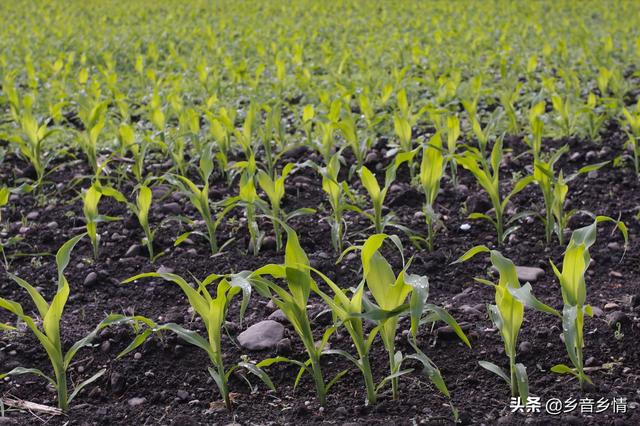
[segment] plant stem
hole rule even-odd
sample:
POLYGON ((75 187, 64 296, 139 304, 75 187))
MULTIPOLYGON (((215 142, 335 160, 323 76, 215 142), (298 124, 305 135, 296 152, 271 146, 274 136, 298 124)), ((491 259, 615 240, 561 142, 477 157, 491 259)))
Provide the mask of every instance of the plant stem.
POLYGON ((66 375, 64 371, 59 371, 59 369, 55 369, 55 372, 57 384, 58 406, 61 410, 66 411, 68 408, 68 397, 67 380, 66 375))
MULTIPOLYGON (((326 390, 322 373, 321 369, 319 356, 314 355, 310 357, 311 360, 312 372, 320 405, 325 405, 326 401, 326 390)), ((315 343, 311 343, 313 344, 313 351, 318 351, 315 347, 315 343)))
MULTIPOLYGON (((389 356, 390 372, 391 374, 395 374, 397 368, 395 362, 394 351, 394 347, 392 347, 388 352, 389 356)), ((399 378, 395 377, 391 379, 392 389, 392 399, 397 401, 398 397, 398 379, 399 378)))

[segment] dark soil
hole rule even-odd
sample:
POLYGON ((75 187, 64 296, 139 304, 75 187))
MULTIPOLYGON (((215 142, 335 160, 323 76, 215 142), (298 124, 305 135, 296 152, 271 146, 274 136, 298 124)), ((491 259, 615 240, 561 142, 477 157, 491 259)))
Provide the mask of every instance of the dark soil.
MULTIPOLYGON (((419 345, 440 368, 464 424, 601 424, 639 425, 640 341, 640 254, 637 213, 640 206, 640 182, 630 166, 615 167, 611 163, 597 172, 580 176, 570 183, 570 207, 622 218, 630 229, 630 245, 625 253, 620 235, 611 233, 611 226, 601 226, 591 254, 594 261, 588 272, 588 300, 598 313, 586 322, 586 356, 594 386, 581 392, 577 381, 548 371, 554 364, 569 363, 560 335, 559 319, 528 310, 519 339, 518 361, 527 365, 531 392, 544 402, 551 398, 627 398, 627 412, 614 414, 611 408, 600 414, 580 414, 579 410, 554 416, 542 413, 510 414, 508 385, 476 363, 483 359, 505 367, 507 362, 500 336, 488 318, 484 304, 493 302, 492 290, 474 282, 473 277, 487 275, 488 263, 484 256, 463 264, 449 264, 476 244, 495 245, 496 235, 487 223, 466 220, 468 210, 485 211, 491 207, 471 176, 462 170, 458 189, 446 180, 436 206, 447 228, 438 234, 435 252, 415 248, 404 235, 405 255, 414 257, 410 273, 428 275, 431 286, 430 302, 445 306, 460 323, 465 323, 472 350, 441 332, 425 328, 420 331, 419 345), (617 339, 608 321, 617 310, 624 336, 617 339), (472 226, 467 232, 459 228, 464 222, 472 226)), ((102 331, 93 348, 82 349, 70 370, 71 381, 78 382, 105 366, 107 374, 80 394, 66 415, 49 419, 26 412, 8 411, 0 424, 177 424, 390 424, 451 424, 449 403, 418 369, 400 380, 400 399, 393 402, 386 388, 376 406, 366 406, 362 377, 353 369, 332 388, 325 407, 318 406, 310 377, 305 377, 294 392, 295 368, 277 364, 267 369, 278 390, 272 393, 254 380, 254 392, 241 377, 231 377, 235 406, 234 412, 215 410, 219 396, 207 372, 206 354, 168 334, 163 340, 151 339, 137 353, 118 360, 115 356, 128 345, 135 334, 125 327, 102 331), (145 398, 141 405, 131 406, 131 398, 145 398)), ((92 330, 108 313, 142 314, 160 322, 176 322, 197 331, 203 328, 193 317, 179 287, 152 279, 122 286, 120 280, 164 266, 185 277, 250 270, 283 259, 268 243, 257 257, 247 252, 248 234, 241 212, 235 210, 219 231, 219 241, 235 236, 222 255, 210 256, 207 242, 194 236, 192 243, 173 248, 174 239, 185 230, 169 217, 177 210, 196 220, 196 212, 180 194, 168 193, 152 207, 152 227, 159 227, 155 248, 168 251, 152 265, 143 246, 137 255, 124 257, 131 245, 140 243, 141 230, 122 206, 107 198, 100 205, 101 214, 122 216, 124 220, 99 224, 102 240, 99 260, 93 264, 90 243, 85 239, 74 250, 67 275, 73 289, 61 324, 65 348, 92 330), (91 286, 83 284, 90 271, 99 277, 91 286)), ((83 231, 82 204, 78 192, 87 185, 85 162, 70 157, 56 160, 62 165, 48 177, 46 204, 39 206, 35 194, 16 196, 2 216, 7 225, 3 240, 17 235, 21 239, 7 250, 11 272, 42 288, 47 300, 56 289, 55 263, 50 255, 22 256, 18 254, 54 253, 63 242, 83 231)), ((302 168, 288 178, 285 211, 306 207, 317 208, 317 213, 291 221, 313 265, 346 288, 360 280, 359 258, 348 257, 338 265, 330 243, 329 225, 324 221, 329 207, 321 190, 320 179, 311 168, 302 168)), ((539 299, 558 309, 563 305, 559 286, 549 265, 549 259, 560 265, 563 251, 555 240, 547 247, 541 221, 525 221, 501 251, 518 265, 542 267, 546 274, 531 285, 539 299)), ((0 336, 0 372, 19 366, 37 367, 49 372, 46 355, 29 333, 11 332, 0 336)), ((408 171, 403 168, 386 201, 403 225, 424 233, 424 220, 419 214, 424 196, 410 186, 408 171)), ((570 140, 571 150, 558 165, 567 175, 586 164, 612 160, 622 151, 622 139, 616 131, 605 137, 606 145, 570 140)), ((55 394, 39 377, 21 376, 1 381, 0 394, 55 406, 55 394)), ((505 141, 513 152, 505 158, 501 177, 506 184, 532 162, 521 140, 505 141)), ((257 361, 275 355, 277 351, 247 352, 225 335, 225 360, 229 366, 245 355, 257 361)), ((20 302, 30 311, 34 309, 27 295, 2 271, 0 275, 0 296, 20 302)), ((512 211, 540 210, 542 197, 533 185, 513 199, 512 211)), ((25 163, 9 155, 0 166, 0 178, 13 185, 28 167, 25 163)), ((254 293, 242 328, 267 318, 271 312, 266 301, 254 293)), ((371 233, 365 219, 348 214, 349 242, 355 243, 371 233)), ((378 340, 371 357, 377 381, 387 374, 387 356, 378 340)), ((328 379, 351 364, 334 356, 323 357, 324 374, 328 379)), ((212 185, 211 198, 216 201, 238 190, 219 177, 212 185)), ((286 327, 293 346, 287 356, 305 361, 303 349, 290 326, 286 327)), ((343 331, 331 338, 331 347, 352 350, 348 336, 343 331)), ((229 331, 233 338, 242 331, 236 309, 231 312, 229 331)), ((312 322, 319 337, 331 318, 321 314, 312 322)), ((380 171, 384 162, 384 149, 376 149, 378 159, 367 166, 380 171)), ((589 223, 589 217, 580 214, 569 222, 572 229, 589 223)), ((315 155, 296 151, 289 160, 302 162, 315 155)), ((324 309, 319 299, 312 297, 310 312, 317 314, 324 309)), ((400 257, 389 249, 388 256, 397 272, 401 266, 400 257)), ((404 354, 413 351, 401 334, 397 344, 404 354)), ((261 228, 271 233, 270 222, 262 220, 261 228)), ((562 144, 548 141, 545 146, 552 150, 562 144)), ((0 320, 14 321, 3 311, 0 320)), ((405 319, 400 330, 409 328, 405 319)), ((120 187, 127 194, 131 187, 120 187)))

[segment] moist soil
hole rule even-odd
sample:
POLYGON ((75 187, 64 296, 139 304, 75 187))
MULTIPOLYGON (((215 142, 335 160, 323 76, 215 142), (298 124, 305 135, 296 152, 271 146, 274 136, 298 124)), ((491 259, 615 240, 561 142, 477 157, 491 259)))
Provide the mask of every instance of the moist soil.
MULTIPOLYGON (((129 326, 103 330, 91 346, 80 351, 68 372, 72 382, 79 382, 105 367, 106 374, 79 394, 66 414, 58 417, 7 409, 0 424, 138 425, 256 424, 453 424, 450 403, 456 407, 462 424, 592 424, 639 425, 640 341, 640 255, 639 238, 640 183, 630 163, 612 162, 624 150, 621 132, 610 128, 600 144, 574 140, 544 142, 549 151, 568 143, 572 149, 557 163, 567 176, 586 164, 610 161, 603 169, 576 177, 570 184, 568 208, 621 218, 629 226, 630 242, 625 252, 623 238, 608 225, 600 225, 587 278, 587 297, 596 314, 585 322, 585 359, 594 385, 581 390, 575 379, 548 371, 556 363, 570 364, 560 337, 561 323, 557 318, 527 309, 519 340, 518 361, 527 366, 531 392, 543 402, 541 413, 511 413, 509 388, 501 379, 477 365, 481 359, 508 368, 501 337, 487 316, 485 304, 494 302, 492 289, 473 280, 491 274, 486 255, 462 264, 450 264, 475 244, 495 245, 495 233, 488 223, 467 220, 470 211, 486 212, 491 206, 471 176, 461 169, 457 188, 446 177, 436 204, 445 226, 438 233, 434 252, 415 247, 400 231, 407 257, 414 256, 410 272, 429 276, 430 302, 446 307, 462 326, 473 347, 467 348, 440 323, 420 329, 418 345, 439 367, 452 397, 450 401, 436 390, 416 364, 414 372, 400 378, 399 400, 393 401, 387 385, 375 406, 365 406, 364 383, 354 367, 331 389, 324 408, 317 403, 311 378, 306 375, 294 390, 295 367, 279 364, 267 368, 277 390, 269 391, 253 377, 250 387, 240 374, 231 376, 234 411, 221 410, 217 390, 206 369, 207 355, 170 335, 152 338, 133 354, 117 360, 116 355, 129 344, 135 335, 129 326), (626 398, 627 413, 614 413, 611 407, 599 414, 581 414, 579 409, 556 415, 545 414, 544 402, 552 398, 607 398, 626 398)), ((232 273, 282 261, 272 237, 267 237, 257 257, 248 251, 247 223, 240 210, 233 210, 218 231, 219 242, 234 237, 222 253, 211 257, 207 241, 196 236, 174 248, 175 237, 189 229, 174 218, 179 214, 197 220, 197 214, 184 197, 157 184, 151 218, 157 252, 167 252, 151 264, 144 247, 131 249, 142 237, 141 229, 123 206, 106 197, 100 204, 100 212, 123 220, 99 224, 101 245, 99 261, 94 262, 87 238, 75 248, 66 274, 72 290, 61 324, 65 348, 88 333, 109 313, 144 315, 159 322, 175 322, 194 330, 203 330, 178 286, 155 279, 120 285, 128 277, 163 267, 183 276, 202 278, 211 273, 232 273), (84 282, 92 271, 98 278, 84 282)), ((2 240, 18 237, 8 249, 10 271, 40 288, 48 300, 56 289, 55 252, 66 240, 84 231, 80 189, 87 186, 89 172, 80 154, 70 152, 57 157, 48 176, 44 204, 36 194, 14 196, 2 216, 7 228, 2 240)), ((339 263, 331 245, 327 203, 316 171, 302 166, 287 179, 284 210, 312 207, 317 212, 290 221, 313 265, 343 287, 355 286, 361 278, 358 256, 347 256, 339 263)), ((543 268, 544 274, 531 284, 538 299, 561 310, 562 296, 548 260, 561 265, 563 249, 556 240, 546 245, 542 221, 526 217, 500 250, 518 265, 543 268)), ((246 356, 255 361, 279 355, 305 361, 303 346, 285 321, 285 335, 292 343, 273 350, 247 351, 234 340, 244 328, 267 318, 274 311, 268 301, 254 293, 241 325, 235 301, 223 340, 225 363, 231 365, 246 356)), ((17 366, 36 367, 50 373, 45 352, 28 332, 20 331, 0 335, 0 370, 7 371, 17 366)), ((385 205, 395 213, 397 222, 424 234, 423 195, 410 186, 410 174, 404 167, 390 191, 385 205)), ((24 375, 0 381, 0 394, 55 407, 55 392, 40 378, 24 375)), ((505 140, 508 151, 500 169, 505 188, 533 162, 521 138, 505 140)), ((532 185, 514 198, 508 209, 511 213, 543 209, 540 189, 532 185)), ((27 164, 10 154, 0 166, 0 178, 12 185, 31 173, 27 164)), ((27 295, 1 269, 0 296, 20 302, 29 313, 34 309, 27 295)), ((312 295, 309 308, 318 339, 332 321, 320 299, 312 295)), ((357 244, 373 232, 365 219, 348 212, 348 242, 357 244)), ((376 381, 386 376, 388 357, 378 339, 370 356, 376 381)), ((213 202, 235 194, 238 188, 219 175, 210 186, 213 202)), ((322 361, 326 379, 351 366, 348 361, 329 354, 322 361)), ((366 164, 382 178, 386 149, 378 145, 366 164)), ((301 164, 317 157, 303 148, 290 151, 284 159, 301 164)), ((331 338, 330 347, 353 351, 347 334, 342 330, 331 338)), ((406 339, 407 319, 400 324, 396 347, 404 353, 413 352, 406 339)), ((385 253, 397 273, 401 268, 401 257, 390 248, 385 253)), ((589 223, 590 217, 578 213, 570 222, 571 230, 589 223)), ((160 173, 168 169, 163 159, 151 160, 148 167, 160 173)), ((131 184, 122 185, 113 172, 113 184, 129 195, 131 184)), ((260 219, 260 228, 269 234, 273 231, 267 219, 260 219)), ((1 312, 0 321, 15 321, 5 312, 1 312)), ((365 195, 354 177, 352 186, 365 195)))

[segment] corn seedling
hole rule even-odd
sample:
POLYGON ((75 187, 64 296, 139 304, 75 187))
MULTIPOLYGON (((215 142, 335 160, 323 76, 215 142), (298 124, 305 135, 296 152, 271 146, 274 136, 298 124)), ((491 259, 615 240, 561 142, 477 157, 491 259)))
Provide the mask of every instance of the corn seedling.
POLYGON ((177 238, 175 245, 179 244, 193 234, 203 236, 209 243, 212 255, 220 251, 216 235, 218 226, 224 217, 234 206, 226 206, 221 213, 214 219, 209 199, 209 180, 214 168, 212 152, 213 145, 207 145, 199 159, 199 166, 198 171, 201 178, 204 183, 201 189, 188 178, 181 175, 169 175, 168 180, 180 190, 180 192, 187 196, 191 203, 198 212, 205 223, 207 230, 206 234, 193 231, 184 233, 177 238))
POLYGON ((205 351, 208 356, 212 366, 207 369, 215 383, 227 409, 232 410, 232 404, 228 383, 230 375, 238 368, 245 368, 263 381, 270 389, 274 389, 273 383, 264 371, 254 364, 244 361, 229 368, 225 368, 221 339, 224 325, 229 309, 230 304, 236 294, 242 292, 243 297, 240 309, 240 316, 242 320, 251 294, 251 288, 246 272, 228 276, 213 274, 207 276, 203 281, 196 280, 196 288, 192 287, 187 281, 178 275, 170 273, 145 273, 127 279, 122 283, 128 283, 145 278, 159 278, 177 284, 186 296, 195 313, 201 318, 206 330, 207 338, 203 337, 198 333, 174 323, 169 323, 161 325, 153 324, 138 336, 134 342, 122 354, 130 353, 145 342, 153 333, 168 331, 176 334, 180 339, 205 351), (215 296, 212 296, 210 288, 215 283, 215 296))
POLYGON ((516 182, 513 188, 506 197, 502 198, 500 188, 500 174, 499 169, 503 153, 502 150, 502 140, 498 139, 495 143, 492 150, 490 160, 490 165, 487 165, 477 150, 471 148, 462 155, 458 155, 458 161, 461 166, 472 173, 478 183, 486 192, 492 204, 494 212, 493 218, 485 213, 480 213, 476 212, 469 215, 470 219, 483 219, 489 221, 496 228, 498 244, 502 245, 506 237, 517 229, 515 226, 508 226, 520 216, 516 215, 505 223, 504 216, 504 212, 509 201, 514 195, 521 191, 533 181, 533 176, 527 176, 520 179, 516 182))
POLYGON ((560 284, 564 304, 562 314, 562 334, 569 358, 574 368, 562 364, 552 366, 551 371, 562 374, 569 374, 578 379, 581 389, 585 383, 593 383, 584 370, 583 354, 584 346, 584 325, 585 315, 593 316, 592 307, 586 303, 586 288, 585 275, 591 260, 589 249, 595 243, 597 235, 597 224, 603 222, 614 222, 627 243, 628 237, 627 229, 624 223, 605 216, 597 216, 592 224, 574 231, 564 254, 561 273, 554 263, 550 261, 553 270, 560 284))
POLYGON ((345 251, 360 250, 364 281, 375 302, 371 302, 363 294, 362 301, 365 311, 362 316, 374 321, 389 357, 389 375, 381 381, 375 392, 388 383, 391 383, 393 399, 398 399, 398 377, 410 373, 411 369, 401 370, 402 363, 407 359, 413 359, 421 362, 430 380, 448 397, 448 392, 439 371, 427 356, 418 349, 415 338, 424 313, 429 312, 424 322, 445 321, 453 328, 458 336, 469 346, 469 342, 457 323, 444 309, 426 302, 428 295, 428 277, 409 274, 407 270, 412 262, 403 263, 403 270, 396 276, 387 260, 383 257, 379 250, 386 239, 390 239, 402 254, 404 249, 398 237, 384 234, 375 234, 367 239, 362 246, 353 246, 345 251), (412 345, 417 352, 416 354, 405 356, 394 348, 400 316, 406 312, 410 313, 411 325, 412 345))
POLYGON ((7 140, 16 144, 19 149, 21 155, 28 160, 35 170, 37 179, 36 186, 39 187, 45 175, 45 171, 49 161, 44 148, 44 143, 53 135, 59 131, 55 128, 50 127, 48 122, 41 122, 33 115, 34 99, 32 95, 28 94, 21 99, 16 89, 13 78, 10 74, 6 74, 3 83, 3 89, 7 96, 12 119, 19 127, 21 131, 19 134, 11 134, 6 136, 7 140))
POLYGON ((447 150, 448 152, 448 162, 450 163, 453 185, 456 186, 458 181, 457 176, 457 163, 455 154, 457 147, 457 142, 461 134, 459 117, 450 114, 446 119, 447 150))
POLYGON ((138 189, 135 203, 130 202, 122 193, 112 187, 104 186, 99 186, 97 189, 102 195, 111 197, 120 202, 125 204, 128 208, 137 218, 139 223, 143 230, 145 236, 143 242, 147 248, 151 261, 154 261, 161 253, 156 256, 153 246, 153 240, 156 231, 150 229, 149 216, 153 196, 152 191, 147 185, 141 185, 138 189))
MULTIPOLYGON (((97 154, 98 146, 98 141, 106 122, 108 101, 86 100, 80 104, 79 117, 83 124, 84 130, 80 132, 79 139, 79 144, 84 153, 87 157, 90 167, 96 175, 99 169, 97 154)), ((99 97, 99 93, 96 93, 97 97, 99 97)))
POLYGON ((633 113, 624 107, 622 111, 624 116, 624 123, 629 129, 624 128, 628 138, 628 146, 631 150, 633 154, 634 165, 636 173, 640 175, 640 149, 638 141, 640 140, 640 99, 633 113))
POLYGON ((31 331, 47 354, 54 373, 53 377, 49 376, 39 369, 18 367, 6 373, 0 375, 0 379, 13 375, 32 374, 42 377, 56 389, 58 400, 58 407, 63 410, 67 410, 69 405, 82 389, 104 375, 107 369, 102 369, 88 379, 77 384, 69 395, 67 372, 73 359, 80 349, 89 345, 101 330, 106 327, 115 324, 122 317, 115 315, 110 315, 104 320, 88 335, 71 346, 67 352, 63 352, 62 343, 60 333, 60 321, 70 293, 70 287, 64 272, 69 263, 71 251, 84 235, 84 233, 67 241, 58 251, 56 255, 56 262, 58 273, 58 282, 57 291, 50 303, 46 301, 37 289, 24 280, 12 274, 8 274, 20 287, 27 291, 38 311, 38 317, 33 317, 26 314, 21 304, 0 297, 0 308, 16 316, 31 331))
POLYGON ((89 237, 93 250, 94 260, 98 259, 99 244, 100 236, 97 231, 98 223, 109 221, 121 220, 119 219, 121 218, 109 216, 99 214, 98 207, 101 198, 103 194, 99 185, 94 184, 82 193, 83 205, 83 212, 85 217, 86 227, 86 232, 89 237))
POLYGON ((284 264, 270 264, 262 267, 251 274, 250 279, 256 291, 263 296, 271 299, 285 315, 303 344, 309 358, 305 363, 281 357, 264 360, 258 366, 267 366, 276 362, 289 362, 300 367, 295 383, 296 387, 303 373, 309 370, 310 365, 316 389, 316 394, 321 405, 325 405, 327 393, 331 387, 346 371, 340 372, 331 382, 325 383, 320 363, 320 359, 324 348, 335 329, 334 327, 328 328, 324 333, 320 342, 316 344, 308 315, 307 306, 310 293, 315 284, 311 277, 308 258, 299 243, 298 238, 294 231, 287 226, 283 224, 287 234, 284 264), (265 277, 285 280, 286 287, 279 285, 265 277))
POLYGON ((423 147, 421 165, 419 178, 421 186, 425 195, 425 202, 423 210, 426 219, 427 229, 427 245, 429 250, 432 251, 434 247, 435 227, 439 217, 435 210, 435 201, 440 189, 440 182, 444 172, 445 162, 445 158, 442 151, 442 142, 440 133, 436 133, 431 139, 428 144, 423 147))
POLYGON ((346 231, 345 221, 343 217, 345 211, 352 210, 361 213, 363 212, 359 208, 347 202, 347 197, 351 198, 351 194, 345 181, 339 181, 338 177, 340 170, 340 154, 336 152, 325 168, 319 168, 319 171, 322 176, 322 188, 328 198, 332 211, 332 215, 328 218, 331 228, 331 239, 333 248, 338 253, 342 253, 343 242, 346 231))
POLYGON ((499 280, 498 285, 484 279, 476 278, 478 282, 492 286, 495 290, 495 305, 487 305, 489 316, 500 333, 502 337, 506 353, 509 358, 509 374, 507 374, 496 364, 486 361, 478 362, 482 367, 504 379, 510 387, 512 396, 519 396, 526 402, 529 392, 528 378, 525 365, 516 362, 517 346, 517 339, 524 317, 524 307, 527 306, 540 311, 560 316, 556 310, 544 304, 534 297, 531 291, 531 286, 528 282, 524 286, 520 285, 515 266, 511 260, 503 256, 499 251, 491 250, 484 246, 478 246, 471 249, 455 262, 462 262, 468 260, 480 253, 490 253, 491 264, 499 272, 499 280))
MULTIPOLYGON (((270 217, 278 219, 286 223, 292 218, 302 214, 314 213, 314 209, 303 208, 287 214, 282 211, 281 204, 285 194, 285 180, 293 169, 294 164, 289 163, 284 166, 281 175, 274 180, 266 172, 259 170, 257 174, 257 181, 260 188, 268 197, 270 209, 267 213, 270 217)), ((276 248, 279 252, 282 247, 282 229, 278 220, 274 220, 273 224, 276 241, 276 248)))
POLYGON ((599 169, 608 163, 606 162, 596 164, 582 167, 575 173, 565 178, 562 171, 556 176, 554 169, 555 164, 568 150, 568 146, 564 146, 553 154, 545 161, 540 158, 534 162, 534 181, 540 188, 542 193, 545 206, 545 215, 540 217, 545 226, 545 236, 548 245, 551 241, 554 231, 557 236, 560 244, 564 244, 564 232, 567 228, 568 222, 579 210, 575 210, 565 211, 566 198, 569 190, 568 183, 575 179, 578 175, 599 169))
POLYGON ((404 231, 410 233, 408 229, 398 224, 393 222, 394 216, 390 213, 384 216, 382 213, 386 196, 389 189, 395 180, 398 168, 404 163, 412 160, 417 151, 415 150, 408 152, 404 152, 397 154, 392 164, 387 167, 385 174, 385 180, 384 187, 380 188, 376 177, 366 166, 362 166, 359 172, 361 181, 368 194, 372 204, 373 210, 373 214, 364 212, 365 216, 370 220, 376 233, 382 233, 386 227, 391 226, 395 227, 404 231))

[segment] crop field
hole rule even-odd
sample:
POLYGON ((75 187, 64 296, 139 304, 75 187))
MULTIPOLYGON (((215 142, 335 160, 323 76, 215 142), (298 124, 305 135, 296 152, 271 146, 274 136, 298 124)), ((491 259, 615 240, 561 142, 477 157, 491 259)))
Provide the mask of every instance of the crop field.
POLYGON ((0 3, 0 425, 390 425, 640 425, 640 1, 403 1, 25 0, 0 3))

